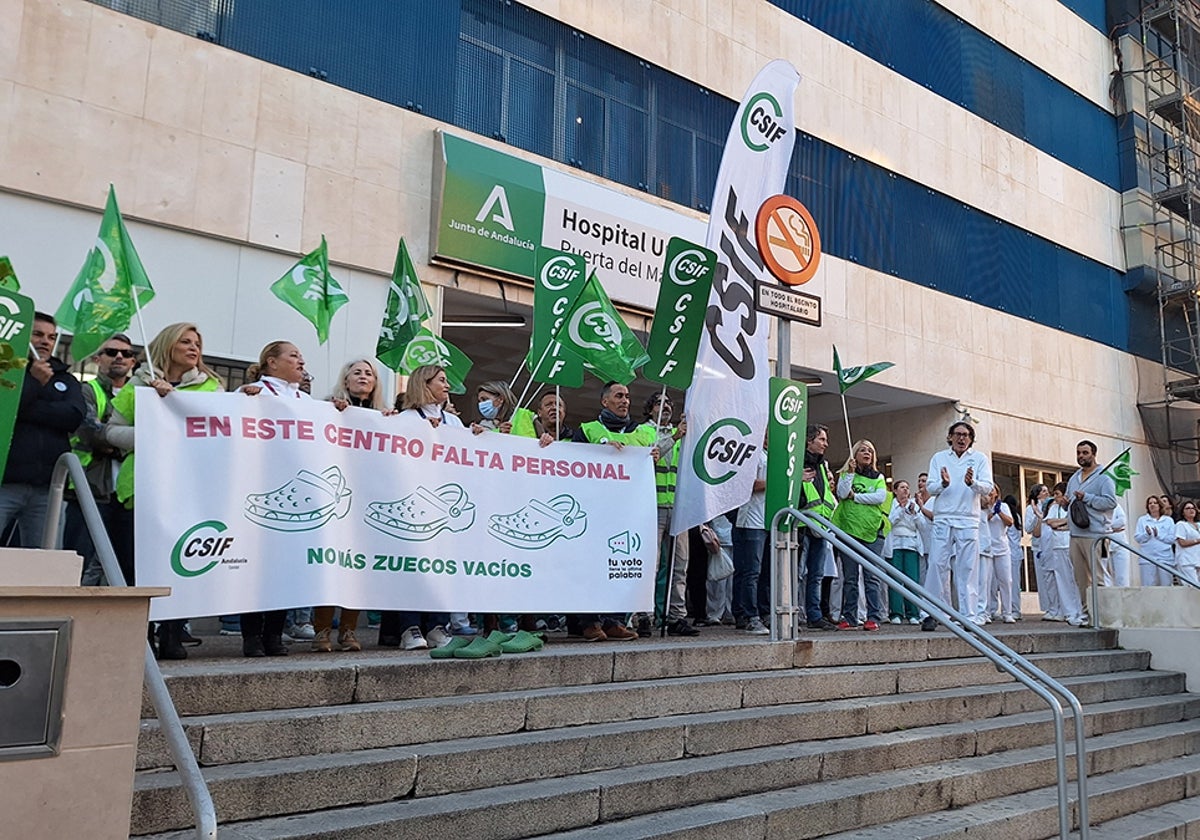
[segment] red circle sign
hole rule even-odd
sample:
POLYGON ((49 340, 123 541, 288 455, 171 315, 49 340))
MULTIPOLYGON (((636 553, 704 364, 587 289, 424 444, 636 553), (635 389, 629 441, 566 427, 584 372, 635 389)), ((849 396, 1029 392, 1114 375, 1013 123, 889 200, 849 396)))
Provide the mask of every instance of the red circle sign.
POLYGON ((782 282, 789 285, 802 285, 813 277, 818 266, 821 253, 819 231, 809 211, 798 200, 786 195, 776 195, 767 199, 761 206, 756 219, 755 231, 757 244, 764 263, 770 273, 782 282))

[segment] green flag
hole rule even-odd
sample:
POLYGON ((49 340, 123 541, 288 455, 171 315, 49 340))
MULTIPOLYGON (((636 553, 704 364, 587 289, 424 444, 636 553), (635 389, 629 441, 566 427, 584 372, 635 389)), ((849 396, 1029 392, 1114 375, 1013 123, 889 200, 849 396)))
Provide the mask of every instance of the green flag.
POLYGON ((1140 474, 1131 468, 1131 452, 1128 447, 1123 453, 1114 460, 1104 472, 1114 481, 1117 496, 1123 495, 1131 489, 1132 477, 1140 474))
POLYGON ((580 255, 539 247, 536 251, 536 262, 532 335, 530 347, 526 357, 526 365, 534 381, 574 388, 582 387, 583 381, 583 367, 578 357, 564 351, 561 341, 551 339, 557 338, 565 322, 565 315, 586 281, 587 267, 585 259, 580 255))
POLYGON ((421 328, 417 334, 408 344, 401 363, 401 371, 406 374, 410 374, 420 366, 433 364, 442 366, 445 370, 451 393, 461 394, 466 392, 465 381, 473 363, 464 353, 448 341, 434 334, 426 328, 421 328))
POLYGON ((640 342, 616 311, 593 271, 566 316, 566 321, 558 337, 566 351, 579 357, 585 368, 602 381, 614 380, 626 385, 635 378, 635 369, 650 359, 640 342))
POLYGON ((647 346, 648 361, 642 372, 645 378, 685 390, 691 385, 717 258, 715 252, 677 237, 671 237, 667 248, 653 323, 647 346))
POLYGON ((838 380, 840 392, 844 394, 849 388, 895 365, 891 362, 879 362, 867 365, 847 368, 842 368, 836 346, 833 346, 833 364, 838 380))
POLYGON ((422 289, 405 243, 401 237, 390 284, 387 302, 377 339, 376 356, 385 366, 394 371, 401 370, 406 349, 410 341, 416 336, 431 313, 431 309, 422 289))
POLYGON ((324 344, 328 339, 330 322, 337 310, 348 302, 348 296, 329 272, 326 241, 322 235, 320 246, 297 262, 288 273, 272 284, 271 290, 279 299, 288 304, 316 327, 319 343, 324 344))
POLYGON ((59 327, 73 334, 71 353, 77 360, 91 356, 113 333, 127 331, 137 310, 150 302, 155 294, 120 214, 114 189, 111 184, 106 207, 95 245, 88 253, 83 265, 55 315, 59 327))
POLYGON ((15 292, 20 290, 20 285, 10 260, 7 256, 0 256, 0 288, 15 292))

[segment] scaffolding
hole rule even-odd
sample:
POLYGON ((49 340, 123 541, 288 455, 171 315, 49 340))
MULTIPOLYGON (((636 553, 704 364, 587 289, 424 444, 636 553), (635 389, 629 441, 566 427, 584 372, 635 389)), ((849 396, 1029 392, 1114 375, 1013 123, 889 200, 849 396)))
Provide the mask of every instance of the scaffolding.
POLYGON ((1163 379, 1162 400, 1141 407, 1149 430, 1157 426, 1160 448, 1169 459, 1169 468, 1159 470, 1163 482, 1176 494, 1200 497, 1200 98, 1200 2, 1196 0, 1153 0, 1142 5, 1139 20, 1141 62, 1129 75, 1140 77, 1141 91, 1132 91, 1139 187, 1145 195, 1145 228, 1152 231, 1153 264, 1147 266, 1148 284, 1157 296, 1163 379))

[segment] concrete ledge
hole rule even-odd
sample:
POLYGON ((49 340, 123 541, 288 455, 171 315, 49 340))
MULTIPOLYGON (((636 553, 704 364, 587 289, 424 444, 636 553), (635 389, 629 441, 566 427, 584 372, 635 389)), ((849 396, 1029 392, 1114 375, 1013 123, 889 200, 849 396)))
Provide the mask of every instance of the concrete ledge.
POLYGON ((1147 628, 1126 628, 1119 631, 1120 644, 1124 647, 1141 649, 1150 652, 1152 668, 1181 672, 1185 675, 1188 692, 1200 692, 1200 644, 1196 644, 1199 636, 1195 630, 1166 628, 1155 629, 1147 628))

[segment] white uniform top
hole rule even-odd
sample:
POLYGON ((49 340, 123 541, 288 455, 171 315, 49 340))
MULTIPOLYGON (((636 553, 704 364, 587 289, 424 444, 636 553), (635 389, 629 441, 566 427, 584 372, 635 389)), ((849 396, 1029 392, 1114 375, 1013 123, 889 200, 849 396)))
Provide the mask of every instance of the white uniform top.
POLYGON ((397 416, 404 418, 417 418, 427 420, 434 418, 439 418, 441 423, 449 427, 466 428, 458 415, 444 410, 440 405, 432 404, 415 408, 411 408, 401 411, 397 416))
MULTIPOLYGON (((738 508, 736 516, 736 526, 740 528, 757 529, 765 529, 765 490, 753 492, 749 500, 738 508)), ((765 481, 767 476, 767 453, 760 448, 760 457, 755 479, 765 481)))
MULTIPOLYGON (((1049 525, 1043 524, 1042 531, 1042 550, 1047 551, 1053 549, 1069 549, 1071 536, 1069 528, 1062 530, 1054 530, 1049 525)), ((1045 519, 1069 519, 1068 507, 1052 502, 1047 511, 1045 519)))
POLYGON ((989 494, 993 488, 993 482, 989 459, 982 454, 969 449, 960 456, 948 448, 934 454, 929 464, 927 489, 933 497, 931 506, 936 520, 945 521, 953 527, 964 528, 979 528, 979 497, 989 494), (945 467, 951 480, 948 486, 942 487, 941 471, 945 467), (968 468, 973 469, 973 483, 969 486, 965 484, 964 477, 968 468))
POLYGON ((257 384, 261 386, 260 395, 269 395, 293 399, 311 399, 311 395, 299 389, 299 383, 291 383, 277 377, 264 375, 255 383, 247 383, 251 385, 257 384))
POLYGON ((1169 516, 1152 517, 1148 514, 1144 514, 1137 521, 1134 532, 1134 541, 1141 546, 1145 554, 1158 561, 1170 563, 1173 559, 1175 543, 1175 533, 1174 522, 1169 516))
MULTIPOLYGON (((1189 566, 1200 566, 1200 544, 1184 547, 1177 545, 1175 551, 1175 564, 1180 567, 1189 566)), ((1181 520, 1175 524, 1175 539, 1200 540, 1200 529, 1194 524, 1181 520)))
MULTIPOLYGON (((1010 552, 1008 540, 1005 532, 1007 528, 998 514, 992 515, 989 507, 984 513, 991 516, 987 519, 990 541, 990 556, 1007 556, 1010 552)), ((1007 515, 1012 516, 1007 505, 1001 502, 1001 510, 1007 515)))
POLYGON ((1035 556, 1042 550, 1043 542, 1043 537, 1047 529, 1043 526, 1041 535, 1034 535, 1034 530, 1039 518, 1034 510, 1035 504, 1029 504, 1026 509, 1023 523, 1025 532, 1030 534, 1031 542, 1031 546, 1034 552, 1035 556))

